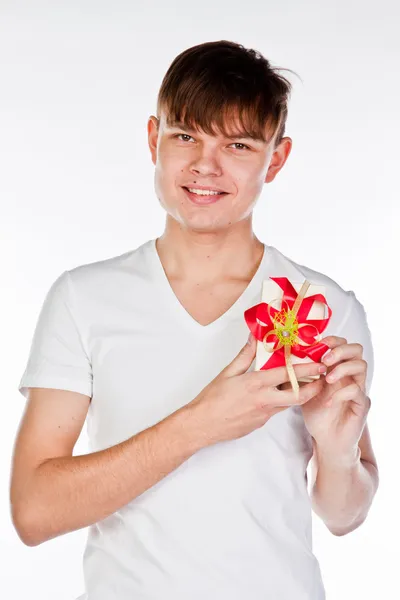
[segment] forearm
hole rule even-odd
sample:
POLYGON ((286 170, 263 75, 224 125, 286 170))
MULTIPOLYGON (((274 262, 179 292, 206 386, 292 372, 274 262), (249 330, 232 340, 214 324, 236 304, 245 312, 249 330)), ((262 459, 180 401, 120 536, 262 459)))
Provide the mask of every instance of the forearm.
POLYGON ((20 507, 20 513, 24 515, 23 538, 27 545, 36 545, 60 535, 88 526, 105 518, 140 495, 178 467, 202 446, 190 429, 188 411, 180 409, 155 425, 112 447, 86 455, 52 458, 45 461, 36 468, 24 497, 25 507, 20 507))
POLYGON ((334 456, 315 446, 317 465, 317 476, 311 492, 312 505, 313 509, 323 520, 329 529, 336 535, 342 535, 351 531, 359 526, 366 518, 376 492, 378 479, 375 467, 370 463, 360 460, 359 454, 350 456, 334 456))

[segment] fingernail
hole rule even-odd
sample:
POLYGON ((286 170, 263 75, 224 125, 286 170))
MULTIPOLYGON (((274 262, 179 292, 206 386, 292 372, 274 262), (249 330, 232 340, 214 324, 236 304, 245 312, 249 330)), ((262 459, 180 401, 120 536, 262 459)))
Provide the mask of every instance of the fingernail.
POLYGON ((325 362, 329 362, 331 361, 333 357, 333 353, 331 351, 327 353, 323 359, 325 362))
POLYGON ((322 373, 326 372, 327 370, 326 366, 322 365, 319 368, 319 372, 322 373))
POLYGON ((250 344, 251 344, 252 338, 253 338, 252 333, 251 331, 248 337, 247 343, 250 344))

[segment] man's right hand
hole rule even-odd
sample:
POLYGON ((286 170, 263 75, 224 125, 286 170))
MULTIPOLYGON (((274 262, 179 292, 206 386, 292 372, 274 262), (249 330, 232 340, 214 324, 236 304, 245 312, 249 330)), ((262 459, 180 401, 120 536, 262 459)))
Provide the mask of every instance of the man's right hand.
MULTIPOLYGON (((290 380, 286 366, 257 371, 248 371, 255 357, 256 351, 256 339, 251 335, 251 341, 244 346, 236 357, 188 404, 183 408, 189 409, 191 416, 190 420, 196 432, 201 438, 204 447, 218 442, 242 437, 265 424, 273 415, 293 405, 300 405, 305 403, 321 391, 324 381, 322 376, 313 382, 300 384, 298 401, 292 389, 282 390, 278 388, 290 380)), ((319 367, 327 368, 321 363, 312 362, 293 365, 297 378, 320 374, 319 367)))

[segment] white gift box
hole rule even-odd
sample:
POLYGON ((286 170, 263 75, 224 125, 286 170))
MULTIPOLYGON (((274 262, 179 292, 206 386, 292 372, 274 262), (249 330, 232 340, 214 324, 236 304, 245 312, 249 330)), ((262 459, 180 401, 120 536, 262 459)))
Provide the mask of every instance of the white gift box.
MULTIPOLYGON (((283 289, 274 281, 269 279, 263 281, 261 297, 261 301, 272 305, 272 307, 278 310, 282 309, 287 310, 288 307, 284 301, 282 306, 283 289)), ((260 370, 263 365, 271 358, 272 354, 265 350, 263 342, 257 340, 257 344, 255 362, 255 371, 260 370)), ((325 312, 326 306, 321 302, 315 300, 306 319, 322 319, 326 318, 325 312)), ((322 294, 325 298, 325 286, 310 284, 304 297, 308 297, 317 294, 322 294)), ((291 353, 291 360, 292 364, 306 363, 313 362, 311 358, 307 357, 303 358, 298 357, 291 353)), ((298 382, 310 382, 320 378, 319 374, 315 375, 298 378, 298 382)), ((300 283, 290 281, 297 293, 298 293, 303 285, 304 281, 300 283)), ((266 341, 268 346, 271 350, 273 347, 273 338, 271 334, 266 341)), ((315 330, 316 335, 319 333, 315 330)))

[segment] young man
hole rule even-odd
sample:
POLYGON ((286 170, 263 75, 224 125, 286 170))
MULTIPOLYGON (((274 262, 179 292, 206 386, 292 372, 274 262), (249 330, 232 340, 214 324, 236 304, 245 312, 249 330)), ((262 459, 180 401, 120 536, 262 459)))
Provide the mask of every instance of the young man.
POLYGON ((171 63, 160 88, 157 113, 148 121, 148 140, 155 171, 155 192, 167 215, 164 234, 122 255, 65 271, 51 286, 38 320, 28 362, 19 387, 28 401, 15 446, 11 489, 12 517, 23 543, 33 546, 70 531, 90 526, 84 560, 86 600, 136 599, 193 600, 322 600, 325 596, 318 563, 312 551, 311 520, 312 507, 335 535, 344 535, 364 522, 378 485, 378 471, 366 423, 373 369, 373 352, 364 309, 352 291, 346 291, 326 275, 300 265, 256 238, 252 230, 252 212, 265 183, 271 182, 287 161, 293 142, 284 133, 290 84, 259 54, 228 41, 206 43, 186 50, 171 63), (285 367, 255 372, 251 367, 255 356, 255 339, 246 344, 248 331, 243 311, 259 302, 262 280, 276 276, 324 285, 333 314, 323 340, 333 350, 332 360, 294 366, 297 377, 327 371, 337 373, 336 382, 324 377, 302 386, 296 402, 285 367), (91 453, 73 457, 73 448, 87 417, 91 453), (312 457, 314 468, 311 498, 308 491, 306 467, 312 457))

